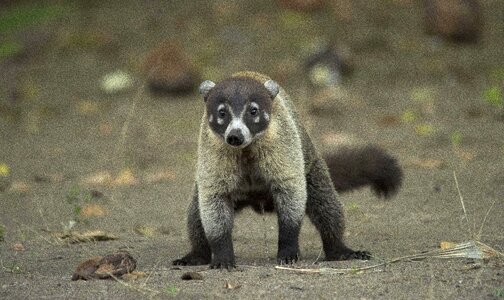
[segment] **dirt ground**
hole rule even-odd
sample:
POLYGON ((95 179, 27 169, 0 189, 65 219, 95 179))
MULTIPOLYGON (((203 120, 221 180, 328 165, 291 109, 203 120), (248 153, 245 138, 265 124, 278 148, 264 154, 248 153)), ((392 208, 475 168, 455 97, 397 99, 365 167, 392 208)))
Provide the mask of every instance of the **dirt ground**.
MULTIPOLYGON (((291 94, 317 146, 327 152, 331 141, 351 137, 366 143, 378 144, 397 157, 405 173, 400 192, 391 200, 378 200, 368 188, 342 195, 347 221, 346 241, 351 247, 370 251, 375 257, 370 261, 317 262, 322 247, 315 229, 306 219, 300 235, 302 258, 293 268, 349 268, 355 270, 399 257, 437 249, 442 241, 462 242, 477 239, 503 253, 504 249, 504 120, 485 99, 485 91, 504 80, 504 1, 481 1, 485 23, 482 40, 476 45, 453 45, 422 33, 422 8, 413 0, 382 1, 354 1, 351 10, 332 9, 306 14, 283 10, 269 1, 240 1, 228 6, 223 2, 183 1, 167 4, 163 1, 75 1, 60 18, 13 31, 1 38, 27 41, 24 56, 0 60, 0 114, 0 237, 0 299, 82 298, 97 299, 178 298, 203 299, 211 298, 430 299, 502 299, 504 295, 504 261, 501 257, 487 260, 431 258, 401 261, 365 271, 345 274, 308 274, 275 269, 277 229, 275 216, 244 211, 235 220, 234 239, 238 268, 234 271, 208 270, 208 266, 172 268, 171 262, 188 251, 185 217, 194 178, 198 128, 204 104, 195 91, 187 95, 152 96, 146 88, 140 65, 147 51, 166 39, 178 40, 205 79, 219 80, 238 70, 253 69, 271 75, 291 94), (312 46, 331 39, 351 53, 355 72, 341 85, 336 98, 327 102, 308 86, 302 66, 312 46), (126 249, 137 259, 137 269, 148 276, 131 282, 110 280, 70 281, 73 271, 82 260, 126 249), (70 226, 71 220, 76 223, 72 229, 80 232, 103 230, 118 240, 71 244, 54 236, 70 226), (135 86, 111 96, 100 89, 101 77, 118 69, 131 73, 135 86), (183 281, 180 276, 187 271, 200 271, 204 280, 183 281), (322 103, 322 113, 310 113, 314 99, 322 103)), ((14 6, 8 6, 0 12, 1 16, 14 6)))

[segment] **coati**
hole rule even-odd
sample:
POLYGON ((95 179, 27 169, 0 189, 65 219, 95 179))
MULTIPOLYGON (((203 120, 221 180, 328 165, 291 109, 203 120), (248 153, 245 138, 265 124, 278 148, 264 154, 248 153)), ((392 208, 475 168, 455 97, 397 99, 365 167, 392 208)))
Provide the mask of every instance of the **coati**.
MULTIPOLYGON (((249 205, 258 212, 277 212, 279 226, 277 259, 280 264, 297 262, 299 250, 298 239, 303 218, 306 213, 321 235, 326 260, 369 259, 371 255, 366 251, 355 251, 346 246, 343 240, 344 224, 343 211, 325 161, 317 151, 300 122, 287 93, 274 81, 262 74, 247 71, 237 73, 217 84, 207 80, 200 85, 200 92, 206 105, 200 128, 196 177, 192 201, 189 208, 188 229, 192 250, 182 258, 172 261, 176 265, 193 265, 210 264, 210 268, 235 268, 235 260, 232 238, 234 213, 249 205)), ((352 168, 352 162, 348 162, 346 166, 352 168)), ((372 149, 368 155, 375 155, 372 149)), ((354 180, 346 180, 351 185, 354 180)), ((351 189, 345 185, 345 190, 351 189)))

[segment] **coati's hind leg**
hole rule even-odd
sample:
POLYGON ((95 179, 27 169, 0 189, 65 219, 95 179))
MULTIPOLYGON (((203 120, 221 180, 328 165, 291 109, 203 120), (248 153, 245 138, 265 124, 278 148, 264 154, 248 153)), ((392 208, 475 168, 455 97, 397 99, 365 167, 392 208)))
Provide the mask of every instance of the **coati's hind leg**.
POLYGON ((344 227, 344 217, 341 203, 337 200, 337 195, 330 178, 325 164, 321 159, 317 159, 307 177, 307 203, 306 212, 312 222, 320 233, 326 260, 368 259, 370 259, 370 253, 366 251, 355 251, 349 248, 345 245, 343 239, 344 227))
POLYGON ((211 250, 203 228, 198 205, 198 195, 197 188, 195 188, 193 199, 191 203, 189 208, 188 223, 188 232, 191 245, 192 249, 188 254, 181 258, 173 261, 173 265, 200 265, 209 264, 211 260, 211 250))

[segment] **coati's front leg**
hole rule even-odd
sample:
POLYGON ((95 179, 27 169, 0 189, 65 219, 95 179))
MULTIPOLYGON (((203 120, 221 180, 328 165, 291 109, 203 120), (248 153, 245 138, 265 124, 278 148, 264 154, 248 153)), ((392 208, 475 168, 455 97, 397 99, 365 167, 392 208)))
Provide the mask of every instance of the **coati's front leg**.
POLYGON ((345 245, 343 240, 344 228, 344 219, 343 210, 340 202, 338 201, 336 192, 331 181, 326 165, 320 158, 314 164, 307 176, 307 191, 308 195, 306 207, 306 212, 312 222, 320 233, 326 260, 368 259, 370 259, 370 253, 366 251, 355 251, 349 248, 345 245))
POLYGON ((212 195, 204 198, 200 199, 199 204, 201 219, 205 234, 212 253, 212 259, 210 264, 210 268, 225 268, 230 269, 235 267, 235 259, 232 238, 232 233, 234 217, 234 208, 231 200, 223 195, 212 195))
POLYGON ((306 194, 305 183, 303 179, 302 181, 289 181, 292 182, 296 182, 296 184, 285 186, 286 181, 281 185, 272 185, 271 189, 275 207, 277 212, 279 232, 278 237, 278 245, 277 262, 280 264, 289 264, 297 261, 299 252, 299 239, 300 229, 305 212, 306 194))
POLYGON ((173 261, 173 265, 200 265, 209 264, 211 260, 211 250, 203 228, 200 215, 198 193, 197 189, 195 186, 194 195, 189 208, 188 219, 188 233, 191 246, 191 250, 188 254, 181 258, 173 261))

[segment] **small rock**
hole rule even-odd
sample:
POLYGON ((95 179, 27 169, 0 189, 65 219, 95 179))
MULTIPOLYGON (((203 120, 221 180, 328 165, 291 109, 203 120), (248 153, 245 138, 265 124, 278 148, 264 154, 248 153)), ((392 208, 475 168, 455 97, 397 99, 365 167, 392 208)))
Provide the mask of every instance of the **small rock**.
POLYGON ((143 69, 147 76, 147 80, 149 88, 154 94, 189 93, 195 91, 200 77, 196 69, 190 61, 180 45, 171 41, 165 41, 148 53, 144 62, 143 69))
POLYGON ((126 91, 133 87, 133 78, 127 73, 123 71, 119 70, 114 72, 107 74, 102 78, 101 83, 101 88, 105 93, 110 94, 114 94, 126 91))
POLYGON ((424 20, 426 32, 431 35, 437 35, 447 40, 454 42, 459 42, 474 43, 478 41, 480 37, 482 29, 482 18, 480 6, 478 0, 424 0, 425 15, 424 20))
POLYGON ((203 276, 200 273, 196 272, 185 272, 181 277, 182 280, 203 280, 203 276))

